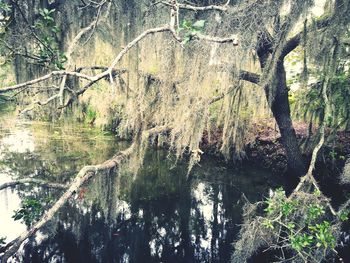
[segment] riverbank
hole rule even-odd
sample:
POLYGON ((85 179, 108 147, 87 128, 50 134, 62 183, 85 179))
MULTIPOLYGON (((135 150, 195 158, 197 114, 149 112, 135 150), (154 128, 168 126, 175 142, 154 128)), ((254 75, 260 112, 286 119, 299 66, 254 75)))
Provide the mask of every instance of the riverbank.
MULTIPOLYGON (((272 172, 276 174, 285 174, 287 170, 287 164, 286 155, 278 129, 274 124, 272 120, 266 120, 260 124, 255 124, 253 130, 254 138, 245 145, 245 153, 242 159, 234 162, 238 163, 249 164, 272 172)), ((320 152, 317 163, 317 167, 331 171, 338 175, 342 172, 345 162, 350 156, 350 131, 345 132, 338 132, 334 135, 327 137, 329 138, 320 152)), ((310 159, 312 151, 318 140, 316 128, 312 130, 313 136, 308 137, 308 127, 306 123, 300 122, 294 122, 294 128, 306 163, 310 159)), ((220 150, 222 133, 219 129, 210 133, 210 140, 207 132, 205 133, 201 144, 201 148, 206 154, 215 156, 220 159, 224 159, 218 149, 220 150)), ((328 135, 330 135, 331 130, 327 130, 328 135)))

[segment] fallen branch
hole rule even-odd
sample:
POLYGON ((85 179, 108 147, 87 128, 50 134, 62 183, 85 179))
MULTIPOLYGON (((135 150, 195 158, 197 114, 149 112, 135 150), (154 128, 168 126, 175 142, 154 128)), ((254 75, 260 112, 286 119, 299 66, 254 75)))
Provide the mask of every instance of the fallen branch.
MULTIPOLYGON (((45 212, 40 221, 39 221, 30 229, 26 231, 16 238, 0 249, 0 253, 3 253, 1 262, 4 263, 17 252, 22 243, 32 236, 42 227, 49 221, 50 221, 57 212, 78 189, 86 182, 99 172, 109 170, 117 167, 129 156, 133 153, 136 148, 136 143, 133 143, 130 147, 123 151, 122 151, 110 159, 103 163, 98 165, 86 166, 81 169, 77 175, 74 180, 66 191, 56 202, 50 209, 45 212)), ((158 126, 148 130, 142 132, 142 136, 144 137, 159 133, 167 129, 167 126, 158 126)))
POLYGON ((56 213, 67 201, 80 187, 98 172, 108 170, 119 166, 122 162, 128 156, 134 151, 135 145, 133 144, 132 146, 116 155, 112 158, 101 164, 92 166, 86 166, 82 168, 68 189, 56 202, 42 217, 32 228, 28 230, 23 233, 18 237, 9 243, 3 248, 4 252, 3 256, 1 257, 3 263, 7 262, 8 259, 16 253, 21 244, 34 234, 49 221, 51 220, 56 213))

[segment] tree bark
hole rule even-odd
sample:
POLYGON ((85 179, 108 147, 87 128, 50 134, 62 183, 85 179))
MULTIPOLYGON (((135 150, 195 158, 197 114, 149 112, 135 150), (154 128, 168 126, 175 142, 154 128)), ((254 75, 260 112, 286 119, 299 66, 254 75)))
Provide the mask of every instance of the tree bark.
POLYGON ((276 76, 275 83, 272 84, 275 90, 271 92, 270 88, 265 88, 265 93, 270 105, 271 109, 280 131, 282 143, 284 147, 286 152, 288 171, 289 177, 297 179, 302 176, 306 173, 306 166, 304 161, 298 144, 296 134, 292 122, 290 109, 288 97, 288 88, 286 82, 286 75, 283 63, 283 60, 277 63, 276 72, 276 76))

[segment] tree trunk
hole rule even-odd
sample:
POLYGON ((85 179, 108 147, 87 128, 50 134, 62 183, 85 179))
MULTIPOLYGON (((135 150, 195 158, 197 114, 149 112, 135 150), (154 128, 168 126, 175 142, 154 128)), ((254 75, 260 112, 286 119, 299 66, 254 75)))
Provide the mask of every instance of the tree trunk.
POLYGON ((289 179, 293 180, 290 183, 294 184, 298 178, 306 173, 306 166, 303 160, 298 144, 295 131, 292 124, 291 115, 288 97, 288 89, 286 83, 286 75, 283 63, 283 61, 279 61, 277 65, 276 72, 276 77, 274 85, 272 87, 276 89, 272 92, 267 87, 265 90, 268 101, 275 119, 279 128, 281 136, 282 143, 285 149, 286 153, 289 179))

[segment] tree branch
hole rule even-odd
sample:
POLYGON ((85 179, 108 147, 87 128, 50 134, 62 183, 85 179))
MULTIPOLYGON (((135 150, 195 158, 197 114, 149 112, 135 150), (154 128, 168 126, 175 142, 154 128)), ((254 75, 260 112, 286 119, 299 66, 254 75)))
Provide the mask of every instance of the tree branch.
POLYGON ((2 262, 6 263, 9 258, 14 255, 22 243, 27 239, 34 234, 49 221, 51 220, 56 213, 67 201, 80 187, 98 172, 111 169, 116 167, 120 165, 123 160, 133 152, 135 145, 133 145, 126 150, 121 152, 109 160, 101 164, 92 166, 86 166, 82 168, 68 189, 57 201, 50 209, 46 211, 42 217, 32 228, 28 230, 23 233, 18 237, 5 246, 5 252, 2 257, 2 262))
POLYGON ((48 182, 44 180, 40 179, 32 178, 28 178, 26 179, 20 179, 2 184, 0 186, 0 191, 7 188, 17 186, 15 185, 24 184, 37 184, 46 187, 56 188, 63 189, 67 188, 67 186, 63 184, 57 183, 48 182))
MULTIPOLYGON (((48 222, 52 219, 57 212, 67 201, 72 195, 76 193, 79 188, 85 183, 99 172, 113 169, 119 167, 123 161, 131 155, 137 147, 135 142, 130 147, 125 150, 120 152, 110 159, 101 164, 83 167, 79 172, 69 187, 66 191, 55 203, 50 209, 45 212, 41 219, 28 230, 24 232, 19 236, 0 249, 0 253, 4 253, 1 258, 3 263, 6 263, 8 259, 16 253, 22 243, 30 237, 32 236, 48 222)), ((151 129, 142 132, 142 138, 149 137, 155 134, 160 133, 168 129, 168 126, 158 126, 151 129)))
POLYGON ((0 88, 0 94, 16 90, 20 89, 26 86, 28 86, 42 82, 56 76, 61 76, 68 75, 73 76, 84 79, 92 81, 94 80, 94 77, 93 77, 83 74, 77 72, 67 71, 62 70, 60 71, 53 71, 50 73, 38 78, 19 84, 11 86, 0 88))
POLYGON ((260 75, 255 73, 243 70, 241 70, 239 74, 239 78, 240 80, 244 80, 250 82, 254 84, 259 84, 260 80, 260 75))
POLYGON ((238 41, 236 36, 228 37, 227 38, 215 37, 202 34, 197 32, 198 33, 195 33, 191 34, 192 37, 201 40, 217 43, 223 44, 224 43, 231 43, 235 46, 239 45, 238 44, 238 41))
MULTIPOLYGON (((214 10, 221 11, 227 11, 230 1, 231 0, 229 0, 223 5, 218 5, 200 6, 195 6, 188 4, 184 4, 178 3, 177 6, 179 8, 197 12, 198 11, 210 11, 214 10)), ((165 1, 163 1, 159 3, 161 3, 168 6, 174 6, 170 3, 165 1)))
MULTIPOLYGON (((101 10, 104 5, 107 1, 105 0, 100 3, 100 4, 97 15, 96 19, 95 19, 87 26, 81 30, 80 31, 73 39, 67 50, 66 54, 65 54, 67 58, 66 69, 68 70, 72 70, 72 56, 76 48, 83 36, 87 34, 88 32, 92 30, 93 32, 85 42, 84 44, 86 44, 90 39, 94 31, 94 30, 98 24, 101 10)), ((64 102, 64 94, 65 86, 67 79, 67 75, 64 75, 61 82, 60 86, 60 90, 59 94, 60 98, 60 105, 62 106, 64 102)), ((103 20, 105 20, 108 16, 110 11, 111 5, 111 3, 109 3, 104 16, 103 15, 103 20)))
MULTIPOLYGON (((285 55, 286 56, 296 48, 299 46, 303 36, 303 32, 300 32, 286 42, 282 50, 280 57, 280 59, 284 59, 285 55)), ((315 22, 316 23, 316 27, 317 29, 321 29, 327 27, 330 23, 332 19, 332 18, 327 16, 325 18, 315 22)), ((311 31, 311 27, 310 25, 307 29, 307 32, 311 31)))

